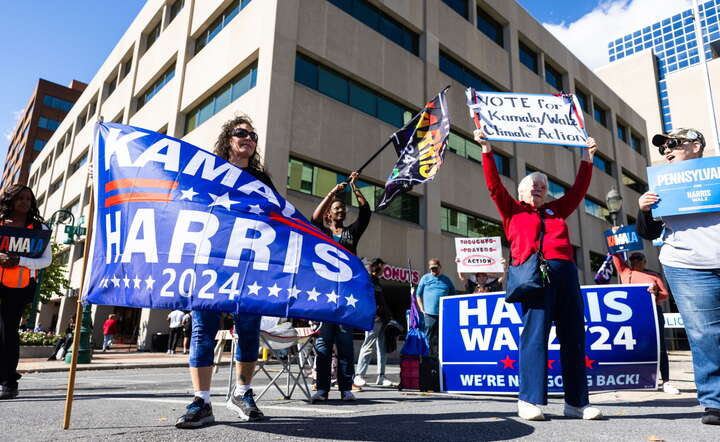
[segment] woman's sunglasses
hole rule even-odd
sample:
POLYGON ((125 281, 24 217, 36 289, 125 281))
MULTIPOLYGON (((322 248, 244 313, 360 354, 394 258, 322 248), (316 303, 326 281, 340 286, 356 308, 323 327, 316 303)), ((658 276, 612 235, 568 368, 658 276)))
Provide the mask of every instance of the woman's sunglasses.
POLYGON ((241 128, 235 128, 231 134, 231 135, 235 137, 241 138, 241 139, 249 137, 253 142, 257 142, 258 140, 258 134, 253 131, 249 131, 245 129, 241 128))
POLYGON ((671 150, 680 149, 685 147, 687 143, 692 143, 692 140, 672 138, 673 139, 668 139, 666 143, 658 148, 661 155, 665 155, 667 150, 671 150))

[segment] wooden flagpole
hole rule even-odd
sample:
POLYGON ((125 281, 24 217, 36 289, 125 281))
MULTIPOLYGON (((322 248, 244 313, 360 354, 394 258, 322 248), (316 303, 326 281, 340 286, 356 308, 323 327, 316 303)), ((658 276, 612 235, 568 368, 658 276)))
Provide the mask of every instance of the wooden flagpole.
MULTIPOLYGON (((81 286, 77 301, 75 327, 72 350, 71 360, 71 364, 68 376, 68 384, 64 412, 63 429, 68 429, 70 425, 77 364, 79 349, 80 335, 80 331, 82 320, 82 301, 81 297, 85 282, 88 264, 89 252, 92 240, 94 224, 94 213, 95 209, 94 192, 91 191, 90 195, 89 221, 87 227, 87 232, 83 257, 83 266, 81 278, 81 286)), ((87 175, 83 189, 86 189, 89 179, 87 175)), ((103 122, 102 116, 100 117, 98 122, 103 122)), ((91 166, 92 161, 88 162, 91 166)), ((98 141, 96 136, 96 143, 98 141)))

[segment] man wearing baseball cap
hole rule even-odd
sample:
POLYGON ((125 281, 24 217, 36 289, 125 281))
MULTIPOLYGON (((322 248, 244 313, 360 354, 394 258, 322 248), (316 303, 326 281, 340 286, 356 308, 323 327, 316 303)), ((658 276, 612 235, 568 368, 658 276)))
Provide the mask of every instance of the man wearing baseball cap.
MULTIPOLYGON (((706 408, 701 422, 705 424, 720 425, 720 212, 699 213, 667 216, 655 221, 650 207, 661 199, 655 192, 646 192, 639 199, 639 208, 637 226, 638 234, 645 239, 651 240, 662 236, 663 242, 659 258, 672 293, 684 322, 693 357, 694 374, 699 403, 706 408)), ((702 157, 706 142, 699 130, 688 128, 683 128, 656 135, 651 140, 669 164, 702 157)))

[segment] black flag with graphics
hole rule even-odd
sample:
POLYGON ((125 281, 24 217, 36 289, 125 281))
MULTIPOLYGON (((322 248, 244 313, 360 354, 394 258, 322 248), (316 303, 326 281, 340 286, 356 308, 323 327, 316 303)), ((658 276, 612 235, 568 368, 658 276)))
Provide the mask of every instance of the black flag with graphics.
POLYGON ((384 192, 376 210, 384 210, 397 195, 408 192, 416 185, 433 179, 444 160, 445 150, 450 129, 450 125, 445 95, 449 86, 444 89, 401 129, 392 135, 391 139, 399 158, 387 180, 384 192))

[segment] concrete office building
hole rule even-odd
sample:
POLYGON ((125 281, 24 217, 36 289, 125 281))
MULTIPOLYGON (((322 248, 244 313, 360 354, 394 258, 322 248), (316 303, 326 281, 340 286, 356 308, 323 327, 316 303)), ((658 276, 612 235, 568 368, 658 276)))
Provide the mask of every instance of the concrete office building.
MULTIPOLYGON (((380 256, 395 268, 385 273, 389 279, 406 279, 408 257, 418 273, 423 274, 428 257, 439 257, 447 274, 455 278, 454 237, 500 233, 499 215, 487 192, 481 169, 479 147, 471 141, 473 127, 465 106, 464 88, 469 84, 479 89, 544 93, 576 91, 586 116, 588 130, 601 146, 587 200, 567 221, 583 283, 592 283, 592 264, 604 258, 606 247, 602 232, 608 228, 605 194, 614 186, 624 196, 628 220, 635 210, 647 161, 644 120, 514 1, 393 0, 184 0, 149 0, 121 38, 57 132, 71 135, 71 144, 59 155, 54 155, 59 136, 53 137, 39 159, 55 158, 47 172, 34 167, 35 189, 42 194, 50 185, 43 208, 45 215, 74 203, 88 210, 85 167, 70 167, 85 156, 92 142, 92 123, 99 117, 167 133, 211 150, 222 123, 241 111, 251 116, 260 138, 259 148, 276 186, 302 212, 309 215, 329 189, 369 158, 406 119, 449 83, 448 100, 453 131, 444 163, 434 181, 398 198, 385 212, 375 214, 358 250, 362 257, 380 256), (638 150, 616 136, 617 121, 623 121, 638 144, 638 150), (624 185, 624 176, 634 179, 634 184, 624 185)), ((550 176, 550 193, 557 198, 573 183, 580 159, 577 148, 497 142, 496 162, 511 193, 528 170, 542 170, 550 176)), ((150 334, 166 330, 166 312, 99 306, 94 308, 95 323, 99 325, 112 310, 135 322, 122 333, 130 333, 138 324, 140 348, 148 348, 150 334)), ((361 187, 373 207, 397 156, 390 148, 364 170, 361 187)), ((387 280, 387 291, 399 314, 408 301, 407 284, 387 280)), ((82 263, 79 244, 69 251, 73 287, 79 287, 82 263)), ((72 300, 63 300, 57 308, 61 326, 69 318, 72 300)), ((351 208, 348 221, 352 222, 358 212, 351 208)))
POLYGON ((12 133, 6 156, 6 160, 2 176, 2 187, 17 183, 28 184, 30 165, 39 154, 53 133, 84 89, 86 85, 74 79, 67 87, 40 78, 24 110, 20 114, 15 128, 12 133))
MULTIPOLYGON (((720 92, 717 87, 720 80, 720 63, 717 59, 720 55, 720 0, 711 0, 700 4, 698 8, 699 22, 694 19, 693 9, 689 9, 644 27, 608 43, 609 64, 596 70, 596 74, 608 84, 645 119, 647 126, 646 138, 651 139, 654 134, 668 131, 673 128, 694 127, 702 132, 706 140, 706 155, 718 155, 718 141, 713 130, 720 122, 717 113, 720 108, 720 92), (716 113, 714 119, 709 108, 707 76, 716 113)), ((653 164, 659 164, 664 162, 657 149, 651 146, 650 157, 653 164)))

